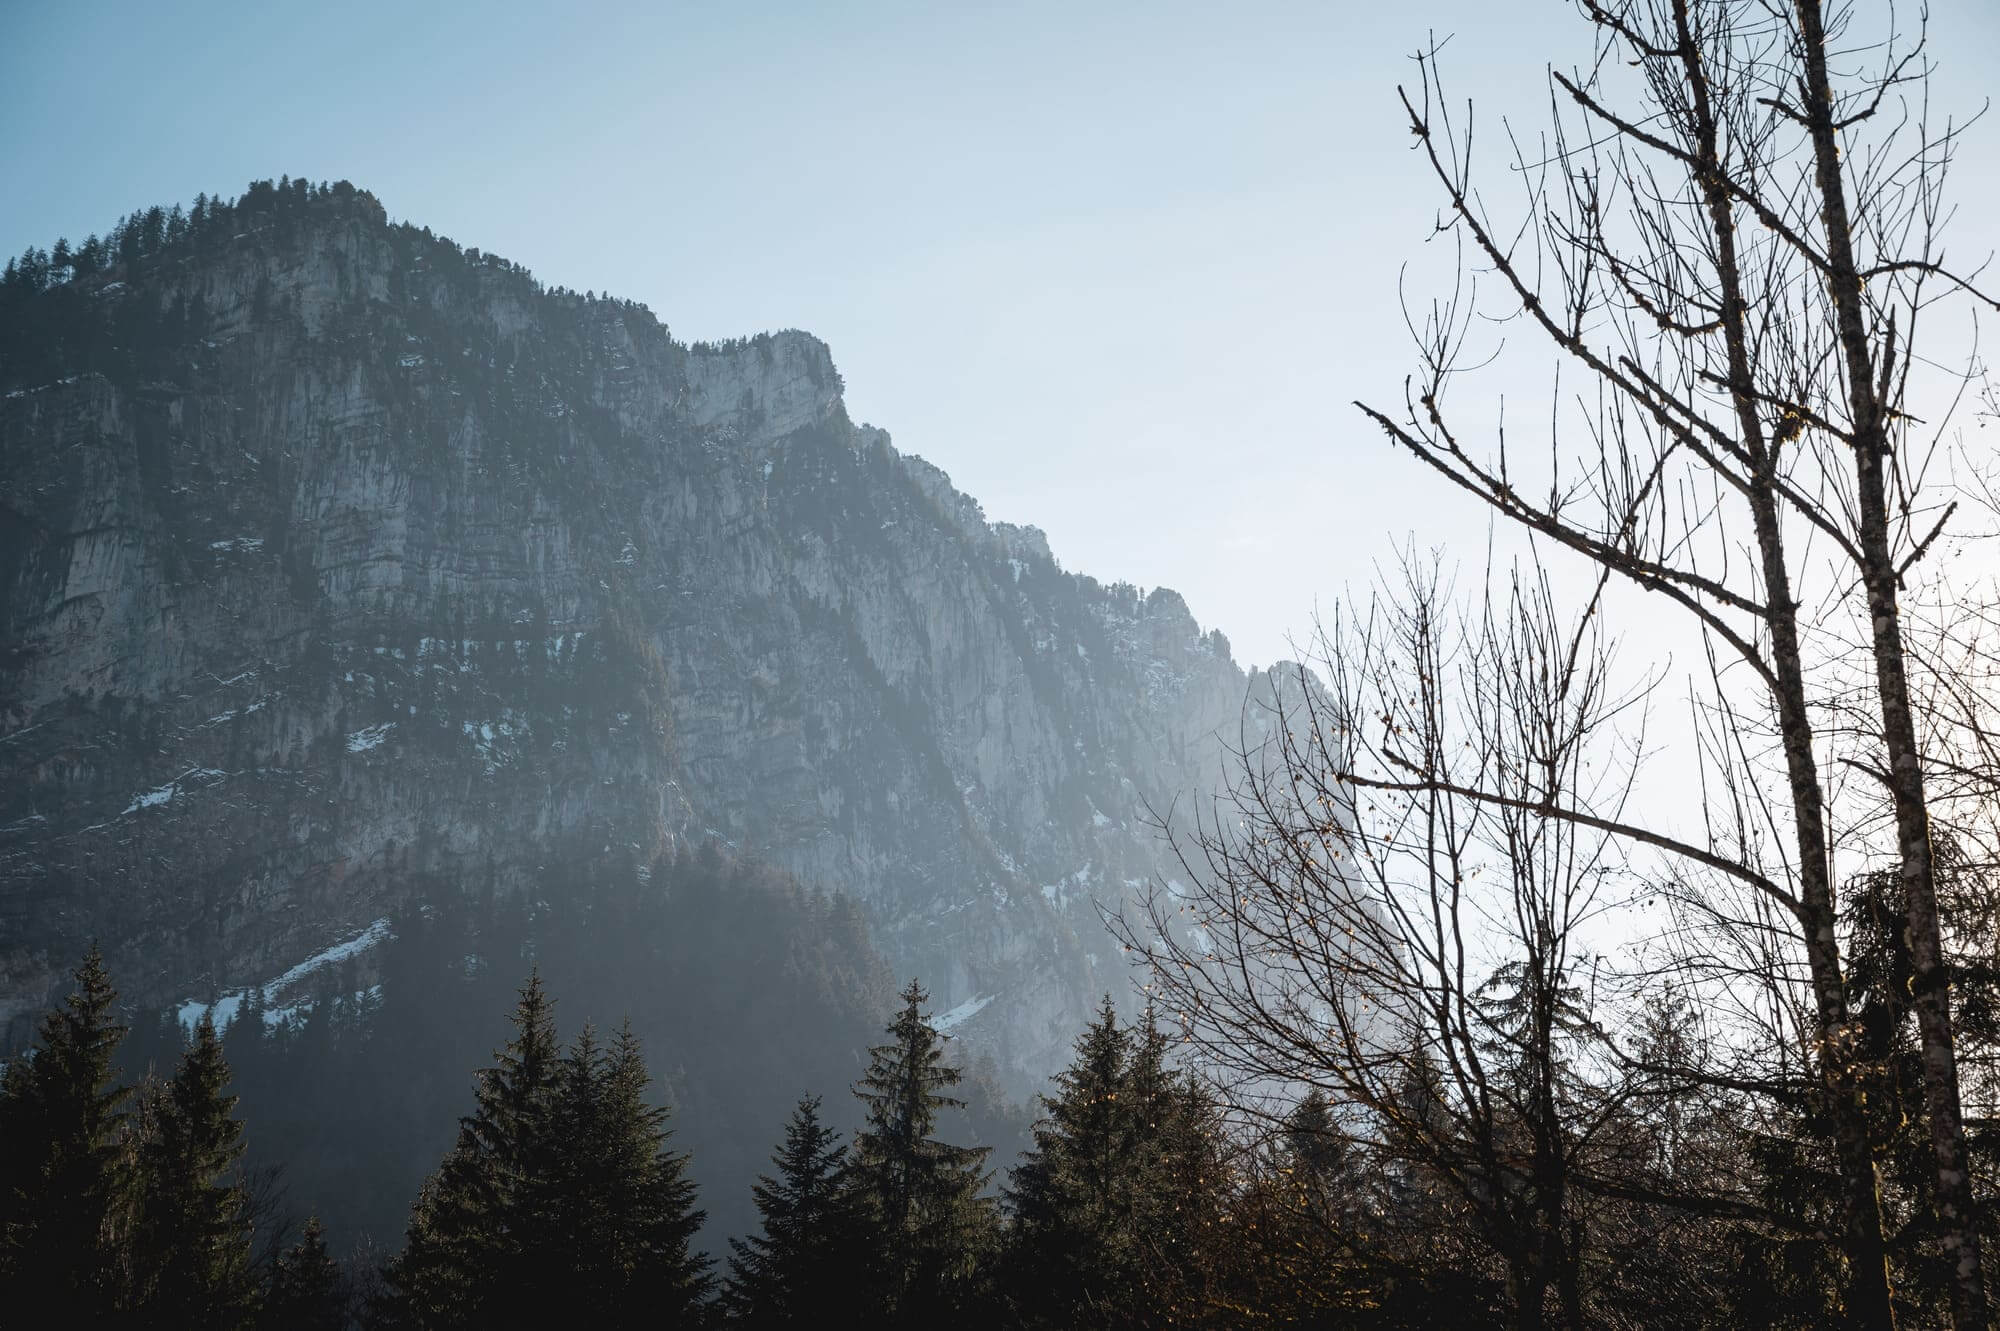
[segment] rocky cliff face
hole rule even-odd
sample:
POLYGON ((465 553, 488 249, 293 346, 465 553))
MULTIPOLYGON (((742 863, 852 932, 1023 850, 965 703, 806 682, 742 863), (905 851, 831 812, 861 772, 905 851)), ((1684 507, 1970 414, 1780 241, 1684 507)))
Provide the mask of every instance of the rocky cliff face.
POLYGON ((17 281, 0 302, 0 1020, 10 1048, 88 939, 99 938, 135 997, 165 1002, 264 980, 376 919, 401 895, 446 890, 532 891, 551 856, 594 857, 635 874, 678 843, 712 834, 867 903, 880 944, 902 972, 922 975, 960 1033, 1023 1080, 1055 1066, 1096 993, 1128 983, 1097 910, 1170 868, 1145 812, 1216 781, 1220 734, 1234 739, 1248 680, 1174 592, 1105 585, 1061 569, 1038 530, 993 523, 938 470, 847 418, 829 349, 798 331, 714 346, 680 344, 641 306, 542 289, 517 267, 387 220, 366 193, 264 189, 163 232, 97 272, 17 281))

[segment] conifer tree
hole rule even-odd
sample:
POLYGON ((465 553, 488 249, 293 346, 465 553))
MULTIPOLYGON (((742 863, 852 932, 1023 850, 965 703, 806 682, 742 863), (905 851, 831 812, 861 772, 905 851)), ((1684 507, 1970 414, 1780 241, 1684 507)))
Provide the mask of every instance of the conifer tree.
POLYGON ((113 1058, 126 1029, 112 1018, 116 995, 94 944, 75 973, 76 988, 62 1009, 46 1015, 34 1050, 9 1062, 0 1089, 0 1304, 10 1307, 65 1307, 80 1321, 105 1320, 117 1302, 113 1257, 133 1175, 122 1138, 128 1089, 113 1081, 113 1058))
POLYGON ((350 1298, 340 1268, 327 1251, 322 1224, 316 1215, 307 1219, 300 1240, 278 1256, 258 1324, 269 1331, 343 1331, 348 1322, 350 1298))
POLYGON ((1056 1079, 1057 1093, 1043 1099, 1044 1115, 1034 1129, 1035 1144, 1012 1172, 1007 1198, 1015 1220, 1008 1268, 1021 1316, 1028 1324, 1056 1327, 1143 1327, 1189 1324, 1205 1315, 1220 1240, 1225 1232, 1226 1190, 1213 1107, 1197 1085, 1167 1064, 1167 1041, 1150 1012, 1137 1028, 1123 1028, 1107 995, 1096 1020, 1076 1041, 1076 1058, 1056 1079))
POLYGON ((1043 1097, 1044 1116, 1034 1129, 1034 1146, 1012 1170, 1006 1198, 1015 1220, 1009 1274, 1024 1319, 1031 1325, 1105 1325, 1132 1308, 1144 1255, 1135 1226, 1142 1217, 1141 1141, 1137 1101, 1129 1087, 1132 1041, 1107 995, 1096 1021, 1077 1038, 1075 1060, 1056 1077, 1057 1094, 1043 1097))
POLYGON ((626 1022, 612 1048, 601 1095, 605 1134, 617 1166, 605 1195, 606 1228, 627 1297, 627 1308, 653 1328, 697 1325, 713 1285, 710 1259, 691 1246, 706 1217, 697 1204, 696 1187, 687 1172, 688 1156, 669 1150, 668 1111, 645 1102, 644 1093, 650 1081, 639 1043, 626 1022))
POLYGON ((526 1325, 567 1314, 602 1322, 615 1297, 615 1260, 601 1202, 617 1169, 600 1099, 607 1067, 593 1027, 586 1024, 553 1068, 543 1112, 523 1129, 529 1136, 513 1146, 517 1169, 501 1215, 509 1257, 501 1263, 508 1292, 503 1307, 526 1325))
POLYGON ((1346 1227, 1360 1203, 1361 1184, 1354 1149, 1323 1090, 1311 1088, 1284 1120, 1282 1142, 1284 1165, 1299 1207, 1316 1220, 1328 1226, 1346 1227))
POLYGON ((543 1171, 522 1180, 522 1271, 535 1273, 529 1302, 557 1318, 576 1318, 598 1327, 637 1324, 670 1327, 694 1324, 711 1285, 708 1259, 690 1247, 704 1219, 686 1171, 686 1157, 668 1150, 667 1110, 645 1103, 644 1093, 650 1081, 639 1043, 626 1023, 607 1055, 588 1026, 576 1037, 559 1070, 548 1122, 551 1140, 543 1171))
POLYGON ((461 1120, 458 1140, 438 1169, 426 1182, 414 1206, 405 1249, 392 1263, 388 1278, 400 1297, 402 1314, 416 1327, 454 1327, 490 1324, 489 1309, 506 1308, 519 1289, 520 1183, 543 1165, 551 1134, 544 1130, 557 1076, 557 1052, 551 1006, 537 973, 523 987, 513 1018, 514 1034, 479 1080, 474 1113, 461 1120))
POLYGON ((607 1068, 593 1026, 584 1025, 555 1070, 545 1126, 550 1149, 539 1153, 541 1168, 527 1170, 519 1180, 511 1208, 510 1242, 519 1249, 511 1274, 517 1288, 512 1305, 530 1321, 559 1314, 566 1300, 580 1296, 585 1302, 566 1311, 595 1323, 603 1320, 612 1294, 612 1274, 617 1265, 603 1207, 598 1204, 618 1172, 601 1098, 607 1068))
POLYGON ((1156 1325, 1190 1325, 1202 1320, 1213 1297, 1218 1268, 1230 1242, 1226 1224, 1228 1180, 1218 1106, 1205 1085, 1169 1064, 1167 1037, 1150 1005, 1133 1033, 1129 1093, 1139 1120, 1141 1194, 1137 1202, 1143 1218, 1138 1226, 1146 1249, 1144 1302, 1160 1310, 1156 1325))
POLYGON ((820 1117, 820 1097, 803 1097, 788 1120, 783 1144, 773 1158, 777 1174, 761 1176, 751 1190, 762 1224, 762 1234, 731 1241, 730 1280, 723 1300, 734 1324, 752 1328, 792 1328, 825 1322, 842 1323, 860 1315, 868 1222, 864 1201, 848 1176, 848 1150, 820 1117))
POLYGON ((131 1272, 129 1298, 140 1325, 168 1327, 200 1326, 222 1329, 247 1325, 254 1304, 247 1197, 239 1171, 243 1152, 243 1128, 232 1114, 238 1098, 225 1092, 231 1075, 210 1016, 204 1013, 172 1079, 143 1098, 136 1147, 139 1180, 134 1218, 126 1253, 131 1272))
MULTIPOLYGON (((1374 1236, 1359 1159, 1334 1107, 1321 1090, 1313 1087, 1291 1110, 1247 1177, 1237 1181, 1228 1200, 1229 1224, 1237 1240, 1223 1260, 1230 1300, 1251 1305, 1278 1325, 1353 1325, 1358 1311, 1380 1304, 1379 1269, 1371 1269, 1366 1259, 1382 1259, 1381 1245, 1364 1249, 1374 1236)), ((1476 1320, 1468 1307, 1454 1309, 1468 1324, 1476 1320)), ((1391 1260, 1407 1262, 1408 1252, 1394 1252, 1391 1260)))
POLYGON ((644 1102, 648 1076, 638 1042, 626 1026, 607 1055, 587 1026, 564 1055, 557 1050, 548 1000, 537 975, 522 991, 514 1017, 515 1034, 482 1079, 475 1113, 462 1121, 458 1142, 418 1197, 404 1250, 388 1271, 404 1320, 418 1327, 537 1325, 574 1321, 594 1326, 676 1327, 698 1322, 709 1288, 708 1259, 690 1247, 703 1221, 683 1156, 667 1149, 666 1111, 644 1102))
POLYGON ((988 1149, 954 1146, 932 1136, 942 1108, 963 1109, 965 1102, 946 1093, 961 1080, 960 1070, 943 1062, 943 1038, 921 1013, 927 994, 914 979, 901 995, 903 1007, 889 1027, 890 1042, 871 1048, 871 1064, 855 1091, 866 1107, 866 1126, 855 1141, 855 1177, 871 1210, 875 1236, 876 1292, 884 1319, 899 1325, 933 1325, 949 1317, 972 1296, 972 1284, 995 1224, 990 1205, 980 1197, 988 1149))

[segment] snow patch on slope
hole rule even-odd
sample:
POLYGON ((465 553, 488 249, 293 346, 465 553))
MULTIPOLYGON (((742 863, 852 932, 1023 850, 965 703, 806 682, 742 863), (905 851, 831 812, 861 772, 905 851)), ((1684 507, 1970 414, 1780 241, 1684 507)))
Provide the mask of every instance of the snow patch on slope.
POLYGON ((137 794, 119 816, 123 817, 143 809, 157 807, 169 803, 179 794, 184 783, 205 782, 225 778, 228 774, 218 769, 192 767, 167 783, 148 791, 137 794))
POLYGON ((387 722, 350 733, 346 738, 346 748, 349 753, 360 753, 369 751, 379 746, 396 726, 396 722, 387 722))
POLYGON ((931 1025, 941 1033, 948 1033, 972 1018, 994 1001, 995 995, 987 995, 969 999, 933 1019, 931 1025))
MULTIPOLYGON (((275 998, 314 972, 349 959, 376 946, 388 936, 391 926, 389 919, 382 917, 361 932, 308 958, 262 986, 267 996, 275 998)), ((178 1015, 181 1026, 192 1029, 204 1013, 208 1011, 219 1032, 235 1017, 246 996, 248 990, 231 990, 210 1003, 198 999, 179 1004, 178 1015)), ((274 1023, 296 1013, 302 1005, 296 1004, 290 1007, 266 1010, 266 1021, 274 1023)))

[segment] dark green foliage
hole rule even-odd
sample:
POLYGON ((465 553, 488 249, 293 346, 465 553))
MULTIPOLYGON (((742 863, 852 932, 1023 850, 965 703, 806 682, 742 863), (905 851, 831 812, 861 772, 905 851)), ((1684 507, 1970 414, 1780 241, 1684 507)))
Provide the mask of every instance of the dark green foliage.
POLYGON ((94 948, 76 972, 77 989, 64 1008, 46 1016, 36 1049, 9 1064, 0 1102, 0 1306, 64 1308, 83 1323, 154 1327, 247 1327, 257 1305, 249 1209, 241 1168, 243 1129, 234 1116, 228 1065, 212 1024, 204 1018, 185 1050, 178 1025, 168 1037, 180 1060, 170 1081, 145 1085, 133 1114, 123 1108, 133 1093, 117 1079, 116 1065, 125 1028, 112 1020, 116 994, 94 948))
POLYGON ((1150 1008, 1132 1034, 1132 1057, 1128 1083, 1143 1140, 1138 1164, 1147 1184, 1141 1196, 1148 1211, 1143 1227, 1148 1231, 1148 1251, 1153 1263, 1141 1296, 1144 1302, 1159 1310, 1162 1325, 1194 1325, 1220 1296, 1218 1262, 1227 1242, 1227 1207, 1231 1186, 1220 1106, 1200 1080, 1168 1063, 1168 1040, 1150 1008))
POLYGON ((323 1229, 316 1215, 307 1219, 299 1241, 277 1257, 258 1323, 260 1331, 343 1331, 347 1324, 352 1303, 346 1278, 327 1250, 323 1229))
POLYGON ((141 1093, 136 1149, 139 1182, 132 1226, 125 1245, 130 1300, 141 1324, 162 1327, 202 1326, 222 1329, 247 1325, 255 1303, 247 1198, 241 1175, 243 1126, 232 1116, 237 1098, 226 1091, 231 1075, 209 1016, 203 1015, 171 1081, 141 1093))
MULTIPOLYGON (((36 1052, 9 1065, 0 1099, 6 1215, 0 1308, 58 1308, 89 1325, 330 1330, 353 1324, 412 1327, 745 1326, 1283 1327, 1383 1331, 1537 1325, 1653 1328, 1838 1326, 1841 1277, 1824 1229, 1832 1206, 1823 1135, 1805 1095, 1795 1117, 1744 1118, 1741 1098, 1671 1080, 1641 1082, 1597 1129, 1627 1170, 1619 1192, 1586 1192, 1574 1206, 1591 1258, 1581 1319, 1550 1301, 1539 1321, 1525 1315, 1464 1191, 1394 1148, 1357 1108, 1309 1091, 1263 1133, 1226 1125, 1206 1086, 1171 1064, 1168 1040, 1151 1016, 1126 1026, 1107 999, 1043 1102, 1032 1145, 1011 1172, 1004 1228, 984 1196, 986 1148, 947 1144, 941 1120, 961 1082, 913 984, 855 1092, 866 1121, 850 1152, 811 1096, 796 1105, 770 1172, 750 1190, 760 1229, 733 1243, 729 1279, 716 1306, 688 1156, 674 1150, 632 1028, 603 1043, 587 1023, 564 1050, 539 975, 518 991, 510 1037, 475 1083, 472 1109, 411 1212, 407 1249, 388 1266, 389 1289, 370 1292, 373 1258, 343 1272, 316 1217, 259 1271, 227 1048, 271 1054, 253 1028, 218 1037, 210 1021, 151 1034, 161 1054, 179 1054, 171 1080, 148 1080, 128 1115, 115 1067, 121 1051, 109 981, 94 955, 77 970, 77 994, 44 1021, 36 1052), (1714 1215, 1670 1204, 1719 1174, 1760 1183, 1763 1214, 1714 1215)), ((1915 1107, 1878 1125, 1884 1184, 1894 1216, 1901 1325, 1940 1324, 1943 1275, 1930 1251, 1915 1107)), ((1879 911, 1886 923, 1854 922, 1856 1012, 1899 1007, 1892 878, 1856 885, 1856 912, 1879 911)), ((1637 1025, 1636 1057, 1667 1073, 1691 1061, 1692 1014, 1667 1002, 1637 1025)), ((1901 1017, 1864 1029, 1881 1094, 1916 1095, 1894 1066, 1908 1039, 1901 1017)), ((456 952, 463 984, 465 936, 439 918, 408 925, 456 952)), ((496 907, 483 935, 526 940, 525 924, 496 907)), ((1404 1112, 1431 1113, 1438 1095, 1421 1068, 1404 1112)), ((431 985, 390 965, 385 984, 431 985)), ((1965 963, 1968 986, 1985 982, 1976 956, 1965 963)), ((278 1027, 308 1041, 312 1019, 278 1027)))
POLYGON ((515 1307, 523 1246, 549 1237, 528 1207, 525 1185, 547 1168, 553 1145, 550 1118, 558 1055, 549 1003, 537 973, 522 990, 513 1016, 514 1034, 476 1082, 474 1113, 461 1119, 457 1143, 420 1192, 412 1213, 405 1249, 391 1266, 390 1279, 401 1295, 407 1320, 419 1327, 477 1326, 491 1319, 492 1309, 515 1307))
POLYGON ((1140 1314, 1135 1300, 1145 1281, 1149 1191, 1160 1182, 1145 1176, 1150 1145, 1131 1083, 1132 1042, 1107 996, 1096 1022, 1077 1039, 1075 1060, 1056 1078, 1057 1093, 1043 1099, 1044 1116, 1034 1129, 1034 1147, 1012 1171, 1007 1200, 1015 1220, 1009 1273, 1027 1322, 1038 1325, 1122 1325, 1121 1317, 1140 1314))
POLYGON ((821 1118, 819 1096, 802 1098, 787 1125, 784 1143, 773 1159, 777 1173, 761 1177, 752 1189, 762 1231, 746 1239, 732 1239, 729 1282, 722 1301, 734 1324, 759 1329, 847 1323, 863 1311, 870 1225, 866 1202, 849 1175, 846 1147, 821 1118))
POLYGON ((565 1060, 554 1098, 555 1147, 537 1211, 549 1216, 551 1234, 533 1260, 549 1273, 549 1309, 608 1327, 642 1309, 659 1326, 687 1325, 695 1321, 711 1283, 708 1260, 690 1248, 704 1218, 686 1169, 687 1157, 668 1150, 667 1111, 644 1101, 650 1076, 629 1025, 623 1026, 609 1053, 601 1056, 588 1026, 578 1037, 565 1060))
POLYGON ((84 1321, 106 1317, 121 1300, 116 1268, 119 1233, 134 1181, 131 1157, 122 1139, 129 1089, 114 1082, 114 1057, 126 1030, 113 1019, 115 993, 94 945, 75 973, 76 988, 63 1009, 47 1014, 34 1050, 9 1062, 0 1094, 0 1268, 0 1307, 67 1307, 84 1321))
POLYGON ((853 1172, 874 1228, 876 1295, 881 1319, 893 1325, 930 1326, 955 1316, 975 1299, 980 1265, 996 1235, 992 1205, 982 1197, 988 1148, 955 1146, 934 1136, 941 1109, 963 1109, 965 1102, 947 1093, 962 1080, 960 1070, 943 1061, 943 1039, 922 1013, 927 994, 914 979, 901 995, 903 1006, 888 1029, 890 1041, 872 1048, 869 1068, 855 1089, 866 1110, 866 1126, 856 1135, 853 1172))
POLYGON ((668 1150, 665 1111, 644 1102, 648 1077, 637 1041, 627 1028, 607 1056, 588 1026, 559 1058, 550 1005, 537 975, 523 988, 514 1016, 514 1035, 479 1081, 475 1112, 462 1121, 458 1142, 418 1196, 404 1250, 389 1268, 401 1318, 416 1327, 534 1326, 576 1317, 593 1326, 688 1326, 698 1321, 710 1282, 707 1260, 689 1247, 703 1220, 683 1157, 668 1150))

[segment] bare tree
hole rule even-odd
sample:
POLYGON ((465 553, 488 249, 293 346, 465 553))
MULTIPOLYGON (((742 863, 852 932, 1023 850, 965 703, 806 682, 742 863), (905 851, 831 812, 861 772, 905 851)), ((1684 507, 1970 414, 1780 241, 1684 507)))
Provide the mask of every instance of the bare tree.
POLYGON ((1404 97, 1412 130, 1449 202, 1438 224, 1465 248, 1464 283, 1415 327, 1424 363, 1396 414, 1360 404, 1392 440, 1506 519, 1676 607, 1706 641, 1714 664, 1708 755, 1730 774, 1729 818, 1711 819, 1701 845, 1622 825, 1618 836, 1748 889, 1760 904, 1735 918, 1780 977, 1798 948, 1815 1036, 1805 1054, 1817 1074, 1839 1157, 1849 1306, 1863 1325, 1894 1325, 1880 1198, 1844 984, 1835 882, 1842 846, 1864 846, 1868 818, 1888 804, 1908 911, 1940 1232, 1954 1271, 1954 1325, 1985 1326, 1985 1297, 1965 1148, 1930 842, 1925 772, 1899 612, 1903 582, 1945 526, 1907 404, 1916 324, 1940 292, 1971 289, 1940 262, 1941 188, 1957 135, 1929 122, 1921 31, 1909 41, 1889 9, 1879 33, 1859 32, 1853 5, 1812 0, 1576 0, 1598 39, 1592 63, 1552 77, 1551 125, 1544 142, 1514 152, 1526 203, 1515 223, 1496 222, 1474 182, 1471 118, 1448 109, 1432 49, 1420 58, 1421 89, 1404 97), (1509 450, 1504 427, 1490 444, 1475 444, 1448 406, 1478 317, 1497 315, 1535 328, 1589 387, 1554 412, 1546 458, 1509 450), (1848 648, 1833 626, 1854 623, 1872 665, 1873 727, 1846 749, 1814 717, 1848 648), (1840 827, 1828 760, 1878 778, 1871 811, 1840 827), (1473 268, 1498 278, 1501 301, 1480 306, 1473 268))
POLYGON ((1618 1076, 1592 1015, 1593 960, 1580 947, 1580 931, 1616 901, 1621 867, 1612 836, 1630 768, 1603 740, 1628 700, 1611 695, 1596 614, 1563 625, 1546 581, 1531 574, 1467 613, 1456 610, 1437 573, 1406 562, 1401 580, 1362 622, 1338 622, 1322 636, 1325 688, 1307 670, 1280 693, 1268 742, 1245 744, 1239 784, 1179 847, 1191 887, 1175 880, 1152 893, 1144 920, 1116 922, 1128 946, 1146 954, 1160 1010, 1176 1017, 1196 1059, 1220 1076, 1236 1108, 1277 1118, 1301 1085, 1366 1119, 1354 1127, 1385 1159, 1446 1190, 1501 1269, 1517 1326, 1545 1326, 1552 1298, 1563 1326, 1585 1326, 1584 1235, 1573 1186, 1619 1114, 1618 1076))

